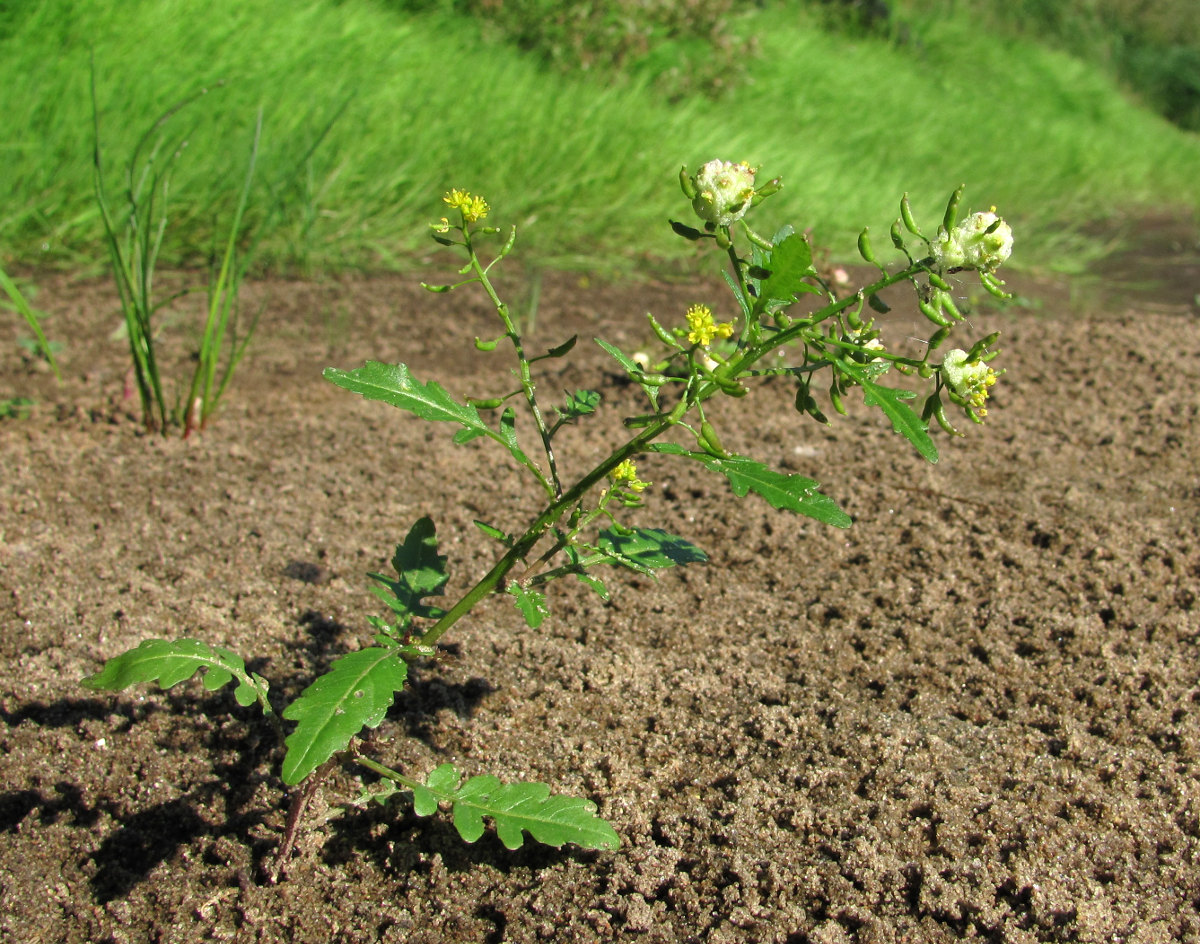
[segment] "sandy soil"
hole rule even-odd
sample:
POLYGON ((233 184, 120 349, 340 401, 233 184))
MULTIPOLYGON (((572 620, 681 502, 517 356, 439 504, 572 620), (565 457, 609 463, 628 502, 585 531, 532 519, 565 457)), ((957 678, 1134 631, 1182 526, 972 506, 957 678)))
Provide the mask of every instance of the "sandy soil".
MULTIPOLYGON (((687 942, 1159 942, 1200 940, 1200 447, 1200 282, 1195 240, 1154 226, 1144 244, 1107 267, 1114 280, 1020 280, 1025 305, 973 315, 979 327, 1003 329, 1004 367, 988 425, 955 442, 939 435, 943 461, 929 466, 860 402, 830 430, 795 415, 785 387, 765 385, 723 417, 726 446, 820 480, 856 522, 840 532, 732 496, 722 480, 660 459, 640 466, 654 486, 635 521, 679 532, 710 552, 711 564, 668 572, 659 582, 614 574, 607 604, 580 585, 556 587, 548 622, 530 632, 507 600, 494 600, 453 631, 445 660, 420 669, 370 745, 382 761, 419 774, 447 760, 468 771, 537 779, 595 800, 623 839, 615 854, 527 846, 508 853, 492 833, 468 847, 444 820, 418 820, 403 807, 334 813, 359 787, 348 774, 331 781, 279 887, 259 877, 280 836, 286 801, 270 729, 227 690, 206 694, 198 684, 100 697, 77 685, 107 657, 152 636, 194 635, 243 653, 284 698, 334 658, 370 639, 368 579, 419 515, 433 516, 458 590, 483 572, 492 550, 471 519, 515 527, 535 506, 514 469, 483 444, 453 447, 448 433, 324 383, 320 368, 399 359, 458 394, 486 394, 505 383, 506 361, 470 349, 469 338, 495 332, 473 296, 430 297, 402 278, 252 284, 246 300, 265 312, 252 355, 215 426, 187 442, 142 434, 122 397, 125 367, 108 284, 44 277, 36 302, 65 346, 63 385, 21 354, 12 325, 0 350, 0 397, 33 396, 32 416, 0 423, 0 939, 15 942, 687 942)), ((636 347, 647 308, 671 318, 706 289, 654 283, 633 293, 564 276, 547 281, 532 344, 548 346, 574 333, 636 347)), ((566 472, 579 472, 639 404, 596 346, 581 342, 578 360, 544 378, 544 389, 593 385, 605 395, 600 415, 563 441, 566 472)), ((921 336, 928 326, 899 307, 886 323, 889 337, 921 336)))

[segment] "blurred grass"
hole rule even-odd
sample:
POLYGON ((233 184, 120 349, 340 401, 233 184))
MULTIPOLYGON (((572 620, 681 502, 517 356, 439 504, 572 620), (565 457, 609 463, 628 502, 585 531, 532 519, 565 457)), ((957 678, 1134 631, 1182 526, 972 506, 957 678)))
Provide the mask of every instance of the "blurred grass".
MULTIPOLYGON (((201 103, 172 121, 187 147, 174 175, 171 222, 162 264, 194 264, 207 258, 213 234, 234 209, 240 178, 235 157, 261 104, 265 111, 259 174, 285 198, 289 211, 258 244, 263 265, 304 271, 405 266, 430 251, 427 223, 443 214, 439 195, 453 185, 487 195, 498 223, 519 225, 523 258, 539 265, 590 267, 691 253, 664 223, 688 210, 674 183, 679 167, 716 157, 762 163, 765 175, 783 175, 786 188, 758 211, 761 230, 786 221, 812 228, 840 259, 851 255, 858 228, 871 223, 882 246, 901 192, 910 191, 918 215, 935 223, 952 187, 965 182, 971 207, 995 205, 1018 226, 1018 260, 1029 267, 1076 268, 1102 247, 1080 235, 1086 224, 1146 206, 1200 207, 1200 141, 1128 101, 1101 68, 1018 36, 988 40, 968 15, 913 16, 918 42, 829 33, 806 8, 774 4, 729 18, 726 26, 758 47, 738 85, 714 100, 694 91, 670 103, 655 84, 662 57, 628 61, 622 73, 549 71, 542 58, 511 46, 486 23, 437 8, 417 13, 375 0, 123 0, 35 0, 0 8, 0 104, 8 129, 0 154, 8 198, 0 208, 0 263, 93 266, 103 260, 102 225, 91 198, 88 54, 94 46, 105 155, 114 189, 134 143, 166 107, 201 86, 214 87, 201 103), (342 105, 347 109, 297 180, 283 175, 342 105)), ((252 207, 245 227, 251 235, 264 217, 252 207)))

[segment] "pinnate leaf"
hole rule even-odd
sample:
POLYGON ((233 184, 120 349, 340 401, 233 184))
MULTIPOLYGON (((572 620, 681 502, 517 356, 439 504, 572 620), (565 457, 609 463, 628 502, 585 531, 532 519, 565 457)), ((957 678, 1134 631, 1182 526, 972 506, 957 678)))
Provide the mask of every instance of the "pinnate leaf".
POLYGON ((402 689, 407 675, 407 664, 395 647, 370 647, 341 657, 332 664, 329 671, 309 685, 283 712, 284 719, 298 722, 296 729, 286 739, 286 753, 282 767, 282 780, 288 784, 297 784, 337 752, 345 749, 351 738, 364 728, 375 728, 381 723, 397 692, 402 689))
POLYGON ((118 691, 139 683, 157 682, 163 689, 168 689, 203 670, 202 684, 206 690, 214 691, 236 678, 239 683, 235 691, 235 698, 243 707, 254 703, 257 693, 246 672, 243 659, 228 650, 211 646, 197 639, 184 638, 176 640, 151 639, 143 641, 139 646, 108 660, 100 671, 83 679, 82 684, 91 690, 118 691))
POLYGON ((619 846, 619 837, 611 826, 595 814, 596 806, 586 799, 552 794, 546 784, 534 782, 502 783, 498 778, 488 775, 472 777, 459 787, 461 776, 453 765, 445 764, 434 770, 428 777, 425 785, 414 790, 414 811, 419 815, 429 815, 435 811, 439 800, 453 804, 453 822, 461 837, 468 842, 475 842, 485 831, 485 817, 494 821, 500 841, 510 850, 521 848, 526 832, 536 841, 556 847, 571 843, 590 849, 614 850, 619 846))
POLYGON ((693 452, 673 443, 660 443, 650 446, 652 451, 688 457, 726 476, 735 494, 742 498, 750 490, 761 496, 777 509, 792 511, 836 527, 848 528, 853 520, 831 499, 819 491, 819 483, 804 476, 776 471, 752 459, 736 455, 720 458, 704 452, 693 452))

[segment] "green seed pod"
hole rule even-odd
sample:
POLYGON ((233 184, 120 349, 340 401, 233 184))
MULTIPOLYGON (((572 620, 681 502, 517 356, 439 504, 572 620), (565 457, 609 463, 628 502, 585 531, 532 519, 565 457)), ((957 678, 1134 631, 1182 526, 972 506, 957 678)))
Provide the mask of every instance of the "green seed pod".
POLYGON ((928 274, 930 284, 943 291, 950 291, 950 285, 937 273, 930 271, 928 274))
POLYGON ((425 289, 433 293, 445 293, 450 291, 454 286, 446 284, 437 285, 421 282, 421 286, 425 289))
POLYGON ((829 392, 830 401, 835 410, 842 415, 847 415, 847 411, 844 405, 839 388, 836 382, 831 385, 829 392))
POLYGON ((958 211, 960 202, 964 191, 965 185, 960 185, 951 196, 947 205, 943 221, 943 228, 948 233, 953 230, 957 222, 958 211))
POLYGON ((467 397, 467 403, 479 409, 495 409, 501 406, 504 402, 503 398, 478 399, 471 397, 467 397))
POLYGON ((890 229, 890 233, 891 239, 895 248, 901 251, 906 251, 906 247, 901 232, 901 222, 898 218, 892 225, 890 229))
POLYGON ((698 444, 707 452, 719 458, 728 458, 729 454, 722 446, 715 430, 711 423, 705 419, 701 426, 701 430, 698 440, 698 444))
POLYGON ((920 300, 918 303, 919 308, 923 315, 932 322, 942 327, 951 327, 953 323, 942 315, 936 306, 924 300, 920 300))
POLYGON ((973 346, 969 349, 966 359, 967 363, 982 359, 984 355, 989 347, 997 341, 1001 332, 995 332, 975 342, 973 346))
MULTIPOLYGON (((928 343, 928 351, 936 350, 949 336, 952 330, 949 326, 938 329, 930 339, 928 343)), ((928 376, 923 373, 922 376, 928 376)))
POLYGON ((948 293, 944 293, 940 296, 939 301, 942 311, 948 316, 955 320, 962 320, 963 317, 952 298, 948 293))
POLYGON ((478 351, 489 352, 494 351, 502 339, 503 335, 501 338, 497 338, 489 341, 482 340, 476 336, 474 341, 474 345, 478 351))
POLYGON ((941 402, 939 397, 939 401, 933 413, 933 415, 942 429, 950 435, 958 436, 962 435, 949 421, 946 415, 944 406, 941 402))
POLYGON ((649 386, 658 387, 670 382, 671 377, 661 374, 641 374, 636 377, 638 382, 649 386))
POLYGON ((924 238, 913 217, 907 193, 905 193, 902 198, 900 207, 901 211, 901 218, 906 229, 912 234, 920 238, 924 238))
MULTIPOLYGON (((932 377, 935 371, 932 367, 925 363, 923 363, 918 366, 917 371, 918 375, 923 379, 928 379, 932 377)), ((940 331, 946 331, 949 329, 940 329, 940 331)))
POLYGON ((688 172, 686 166, 682 166, 679 176, 681 188, 685 196, 689 201, 695 199, 697 192, 694 180, 688 172))
POLYGON ((865 261, 873 264, 877 264, 875 254, 870 240, 869 231, 869 227, 863 229, 858 238, 858 250, 865 261))

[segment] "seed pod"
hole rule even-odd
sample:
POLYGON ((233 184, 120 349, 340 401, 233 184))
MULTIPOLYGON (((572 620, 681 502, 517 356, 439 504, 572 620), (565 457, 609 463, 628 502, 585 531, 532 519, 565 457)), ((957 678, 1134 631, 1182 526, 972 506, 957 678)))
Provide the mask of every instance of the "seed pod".
POLYGON ((484 352, 490 352, 495 350, 503 336, 498 338, 488 341, 475 337, 474 344, 477 350, 484 352))
POLYGON ((847 411, 842 400, 838 384, 835 381, 830 387, 829 394, 830 400, 832 405, 837 412, 842 415, 846 415, 847 411))
POLYGON ((876 264, 876 257, 870 240, 869 227, 863 229, 858 238, 858 250, 866 262, 876 264))
POLYGON ((907 193, 905 193, 902 198, 900 207, 901 211, 901 218, 906 229, 912 234, 920 238, 924 238, 913 217, 907 193))
POLYGON ((503 398, 477 399, 478 398, 467 397, 467 403, 479 409, 494 409, 500 407, 504 402, 503 398))
POLYGON ((953 323, 942 315, 936 306, 922 299, 918 303, 920 311, 932 322, 942 327, 951 327, 953 323))
POLYGON ((688 172, 686 166, 682 166, 679 177, 681 188, 685 196, 689 201, 695 199, 697 192, 694 180, 688 172))
MULTIPOLYGON (((931 351, 935 350, 950 336, 952 329, 949 327, 942 327, 928 340, 928 350, 931 351)), ((922 376, 928 376, 923 373, 922 376)))
POLYGON ((989 347, 997 341, 1001 332, 994 332, 976 342, 969 350, 967 354, 966 361, 971 362, 981 359, 989 347))
POLYGON ((906 247, 900 229, 901 222, 898 218, 892 225, 890 229, 890 233, 891 239, 895 248, 902 251, 906 251, 906 247))
POLYGON ((943 291, 950 291, 950 285, 937 273, 931 271, 928 274, 930 284, 943 291))
POLYGON ((723 447, 715 430, 711 423, 705 419, 701 426, 701 430, 697 443, 707 452, 719 458, 728 458, 729 454, 723 447))
POLYGON ((957 222, 958 209, 964 191, 965 185, 960 185, 951 196, 947 205, 943 221, 943 227, 947 233, 953 230, 957 222))

